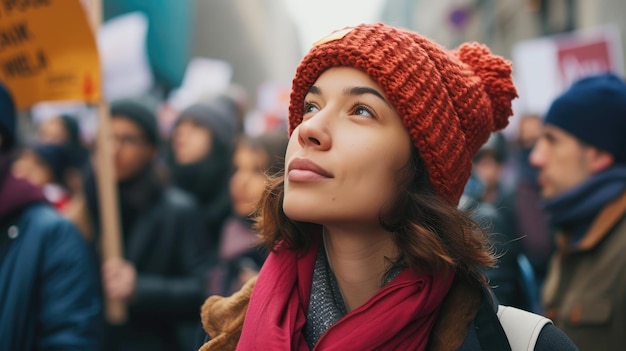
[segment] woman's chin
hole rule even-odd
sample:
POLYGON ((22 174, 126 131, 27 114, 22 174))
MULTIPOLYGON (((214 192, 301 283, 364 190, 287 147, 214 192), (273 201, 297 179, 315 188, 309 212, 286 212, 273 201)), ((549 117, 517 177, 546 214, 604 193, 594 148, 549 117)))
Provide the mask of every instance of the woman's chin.
POLYGON ((287 206, 283 205, 283 210, 286 216, 293 221, 315 223, 319 223, 324 218, 323 214, 318 213, 319 209, 312 208, 307 206, 287 206))

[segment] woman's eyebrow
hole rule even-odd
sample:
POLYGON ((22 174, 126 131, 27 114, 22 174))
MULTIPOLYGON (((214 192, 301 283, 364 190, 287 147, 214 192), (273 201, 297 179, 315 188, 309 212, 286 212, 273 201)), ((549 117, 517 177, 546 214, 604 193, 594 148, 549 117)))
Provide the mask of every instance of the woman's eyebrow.
MULTIPOLYGON (((344 95, 357 96, 368 94, 373 95, 377 97, 387 104, 388 106, 392 107, 392 106, 379 91, 370 87, 364 86, 357 86, 353 87, 348 87, 344 89, 344 95)), ((309 88, 308 93, 316 95, 322 95, 322 92, 320 88, 314 85, 309 88)))
POLYGON ((391 105, 379 91, 370 87, 364 86, 358 86, 354 87, 349 87, 344 89, 344 94, 353 96, 357 96, 366 94, 370 94, 375 96, 379 98, 389 106, 391 107, 391 105))
POLYGON ((314 85, 313 85, 309 88, 308 93, 309 93, 317 95, 321 95, 322 93, 320 88, 314 85))

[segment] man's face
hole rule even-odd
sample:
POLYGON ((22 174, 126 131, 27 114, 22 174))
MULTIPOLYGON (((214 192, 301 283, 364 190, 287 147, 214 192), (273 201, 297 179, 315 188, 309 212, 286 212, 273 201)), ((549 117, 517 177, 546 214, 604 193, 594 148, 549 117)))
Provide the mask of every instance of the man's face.
POLYGON ((69 136, 67 130, 66 130, 61 117, 51 117, 41 123, 38 129, 38 138, 41 143, 57 144, 68 143, 69 141, 69 136))
POLYGON ((475 172, 477 176, 485 186, 486 188, 491 189, 496 188, 501 180, 503 169, 503 165, 499 162, 497 160, 494 152, 490 151, 484 151, 481 156, 473 161, 473 167, 475 172))
POLYGON ((519 141, 521 146, 526 149, 532 148, 540 137, 542 133, 542 119, 538 116, 531 115, 527 116, 524 116, 520 122, 519 131, 519 141))
POLYGON ((122 116, 112 116, 111 122, 112 142, 113 143, 112 152, 117 181, 123 181, 131 178, 137 175, 153 158, 155 154, 155 147, 146 139, 143 129, 136 123, 122 116))
POLYGON ((543 131, 530 156, 530 163, 539 170, 538 181, 542 188, 542 194, 544 198, 550 198, 565 192, 577 186, 586 180, 597 171, 596 161, 598 150, 582 143, 574 136, 560 128, 549 124, 544 126, 543 131))

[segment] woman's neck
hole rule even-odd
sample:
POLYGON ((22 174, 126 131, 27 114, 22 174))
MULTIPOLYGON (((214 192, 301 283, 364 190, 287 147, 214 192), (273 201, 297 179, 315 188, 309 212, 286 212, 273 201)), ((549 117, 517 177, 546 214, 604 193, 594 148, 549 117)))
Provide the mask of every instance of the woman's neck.
POLYGON ((324 233, 324 243, 329 263, 338 283, 348 312, 358 308, 370 299, 381 287, 385 275, 398 255, 398 251, 390 233, 379 228, 362 231, 346 231, 341 229, 326 227, 324 233))

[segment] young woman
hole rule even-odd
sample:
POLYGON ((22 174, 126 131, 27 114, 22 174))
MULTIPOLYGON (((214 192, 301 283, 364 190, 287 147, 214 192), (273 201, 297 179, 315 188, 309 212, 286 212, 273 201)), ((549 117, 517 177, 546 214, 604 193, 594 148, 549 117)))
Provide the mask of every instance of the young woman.
MULTIPOLYGON (((257 279, 253 279, 230 298, 210 297, 203 307, 203 323, 210 339, 201 350, 502 350, 511 349, 496 314, 498 308, 479 269, 495 264, 484 232, 456 206, 471 171, 471 158, 492 132, 505 127, 511 112, 511 100, 516 97, 509 63, 477 44, 465 44, 452 53, 416 33, 379 24, 347 28, 317 42, 298 67, 293 81, 289 112, 290 139, 285 159, 285 175, 271 181, 259 206, 258 229, 271 252, 257 279)), ((549 323, 540 332, 536 350, 576 349, 565 335, 549 323)))
POLYGON ((204 103, 197 103, 187 108, 181 112, 172 131, 168 164, 173 184, 192 195, 201 210, 207 230, 212 239, 213 244, 216 245, 224 220, 230 215, 231 207, 228 185, 234 141, 236 136, 235 117, 229 115, 216 104, 204 103))
POLYGON ((282 132, 272 132, 253 137, 245 136, 238 140, 233 157, 233 164, 229 187, 233 210, 233 214, 225 221, 220 237, 217 263, 210 273, 208 279, 209 295, 229 295, 240 289, 244 283, 257 274, 267 255, 267 251, 261 248, 261 241, 253 227, 253 216, 256 205, 264 193, 267 176, 275 176, 277 172, 281 171, 288 140, 286 133, 282 132))
POLYGON ((36 144, 23 149, 12 165, 12 171, 14 176, 19 179, 25 179, 35 185, 43 188, 44 194, 49 202, 58 210, 62 212, 66 210, 71 198, 71 194, 67 186, 70 171, 74 170, 78 171, 79 165, 73 163, 70 157, 70 149, 64 145, 46 144, 36 144))
POLYGON ((46 199, 65 217, 75 224, 79 230, 88 241, 93 241, 90 225, 86 219, 84 194, 82 188, 82 159, 78 158, 74 147, 69 144, 51 144, 39 143, 23 148, 12 166, 12 174, 19 179, 24 179, 37 186, 42 188, 46 199))

